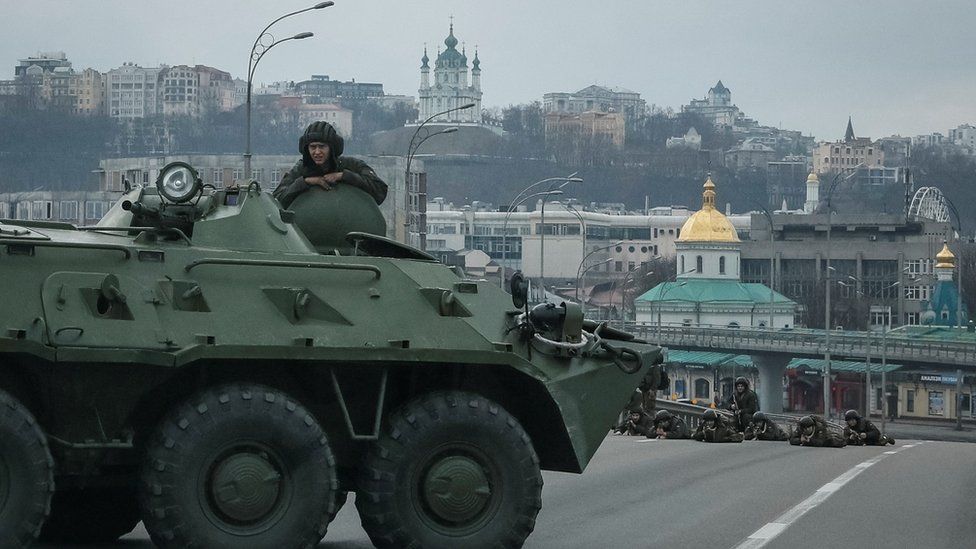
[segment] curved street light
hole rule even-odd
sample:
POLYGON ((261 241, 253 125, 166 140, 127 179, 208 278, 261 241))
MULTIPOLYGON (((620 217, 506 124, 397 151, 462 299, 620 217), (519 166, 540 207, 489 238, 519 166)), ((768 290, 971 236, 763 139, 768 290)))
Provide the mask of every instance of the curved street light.
MULTIPOLYGON (((587 259, 595 253, 604 250, 610 249, 623 244, 624 240, 620 240, 612 244, 605 246, 596 248, 582 258, 577 270, 576 289, 576 301, 579 301, 579 290, 582 276, 589 268, 583 271, 583 266, 587 259)), ((600 265, 604 263, 608 263, 612 258, 608 258, 606 262, 595 264, 600 265)))
POLYGON ((271 48, 283 42, 291 40, 299 40, 313 37, 313 32, 303 32, 287 38, 276 40, 268 31, 274 24, 286 18, 309 11, 321 9, 333 6, 334 1, 325 1, 303 9, 288 13, 277 18, 267 25, 256 38, 250 51, 248 63, 246 89, 246 144, 244 156, 244 178, 249 181, 251 174, 251 128, 252 94, 253 76, 259 61, 271 48), (267 36, 272 43, 266 46, 261 42, 267 36))
MULTIPOLYGON (((506 226, 509 217, 515 208, 524 201, 523 195, 530 190, 544 183, 556 181, 582 181, 582 179, 576 177, 577 171, 567 177, 553 177, 544 179, 531 184, 526 187, 516 195, 506 213, 505 222, 506 226)), ((502 251, 502 267, 503 273, 507 262, 507 235, 503 230, 502 251)), ((500 282, 500 287, 504 289, 504 276, 502 276, 500 282)))
POLYGON ((512 204, 505 216, 502 229, 503 235, 503 263, 501 266, 501 286, 504 290, 504 282, 505 258, 507 250, 506 245, 507 225, 511 215, 514 211, 514 209, 522 203, 532 198, 541 197, 547 198, 550 196, 557 196, 565 193, 561 190, 548 190, 550 191, 538 192, 522 197, 519 201, 512 204))
MULTIPOLYGON (((442 115, 475 107, 475 103, 469 103, 433 114, 422 122, 414 132, 409 143, 406 158, 405 182, 409 194, 411 175, 411 166, 412 160, 420 146, 429 138, 439 135, 458 132, 458 128, 454 127, 435 132, 432 132, 425 126, 435 118, 442 115), (421 138, 421 131, 425 132, 421 138)), ((418 243, 421 250, 426 250, 426 221, 418 222, 418 243)), ((426 194, 418 191, 418 207, 426 208, 426 194)), ((409 227, 412 222, 412 216, 421 214, 418 212, 408 212, 408 218, 405 224, 409 227)))

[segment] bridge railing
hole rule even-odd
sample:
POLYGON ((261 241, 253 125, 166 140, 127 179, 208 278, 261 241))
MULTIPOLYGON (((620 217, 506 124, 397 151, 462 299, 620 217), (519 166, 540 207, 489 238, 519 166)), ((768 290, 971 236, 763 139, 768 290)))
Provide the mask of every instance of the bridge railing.
MULTIPOLYGON (((822 354, 827 350, 824 330, 734 328, 726 326, 703 326, 663 325, 629 322, 623 324, 623 328, 641 338, 667 346, 684 346, 704 348, 713 348, 806 354, 822 354)), ((965 365, 976 365, 976 345, 970 343, 947 341, 939 339, 890 333, 884 338, 878 333, 831 331, 830 352, 839 356, 863 357, 868 355, 880 357, 885 346, 889 359, 947 363, 965 365)))

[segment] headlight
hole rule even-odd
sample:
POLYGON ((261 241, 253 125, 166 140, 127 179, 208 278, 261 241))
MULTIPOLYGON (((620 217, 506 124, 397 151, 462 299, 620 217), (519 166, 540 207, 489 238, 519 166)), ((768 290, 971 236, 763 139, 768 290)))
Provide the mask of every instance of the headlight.
POLYGON ((171 202, 178 203, 186 202, 198 193, 202 183, 196 171, 190 165, 183 162, 173 162, 164 167, 161 171, 156 183, 158 193, 171 202))

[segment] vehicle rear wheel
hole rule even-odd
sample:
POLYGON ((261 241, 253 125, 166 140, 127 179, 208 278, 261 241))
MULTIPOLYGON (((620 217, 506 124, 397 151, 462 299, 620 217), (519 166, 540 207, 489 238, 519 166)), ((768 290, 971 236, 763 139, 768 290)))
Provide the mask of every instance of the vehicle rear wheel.
POLYGON ((47 543, 69 543, 78 544, 107 543, 112 542, 132 531, 141 519, 137 497, 133 490, 117 488, 91 488, 89 489, 74 489, 56 492, 51 503, 51 514, 40 533, 40 541, 47 543))
POLYGON ((233 547, 237 549, 287 549, 314 546, 324 535, 334 509, 337 486, 335 461, 323 429, 309 411, 282 392, 261 385, 239 384, 210 389, 176 408, 162 423, 148 447, 140 495, 146 527, 154 543, 162 548, 209 547, 233 547))
POLYGON ((470 548, 518 548, 533 529, 540 506, 542 481, 538 459, 528 436, 516 419, 496 403, 475 394, 462 392, 435 392, 408 403, 392 416, 386 429, 368 451, 356 503, 366 532, 377 547, 470 548))
POLYGON ((25 547, 36 539, 47 516, 54 485, 53 475, 54 463, 47 445, 46 437, 37 424, 33 416, 15 398, 0 389, 0 547, 25 547))

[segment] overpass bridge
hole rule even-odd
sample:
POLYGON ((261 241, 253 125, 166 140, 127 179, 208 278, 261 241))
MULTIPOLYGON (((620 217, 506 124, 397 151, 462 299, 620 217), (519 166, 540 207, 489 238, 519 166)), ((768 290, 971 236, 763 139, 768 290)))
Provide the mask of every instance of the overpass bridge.
POLYGON ((759 371, 761 400, 770 412, 782 412, 782 397, 779 382, 790 359, 799 357, 822 358, 829 351, 832 359, 859 360, 869 359, 877 361, 884 354, 888 361, 920 369, 942 369, 949 368, 976 371, 976 333, 960 328, 907 326, 889 332, 884 336, 878 332, 830 331, 829 350, 825 330, 806 329, 735 328, 724 326, 693 326, 646 324, 630 322, 623 325, 624 329, 642 339, 676 350, 701 350, 751 355, 759 371))

